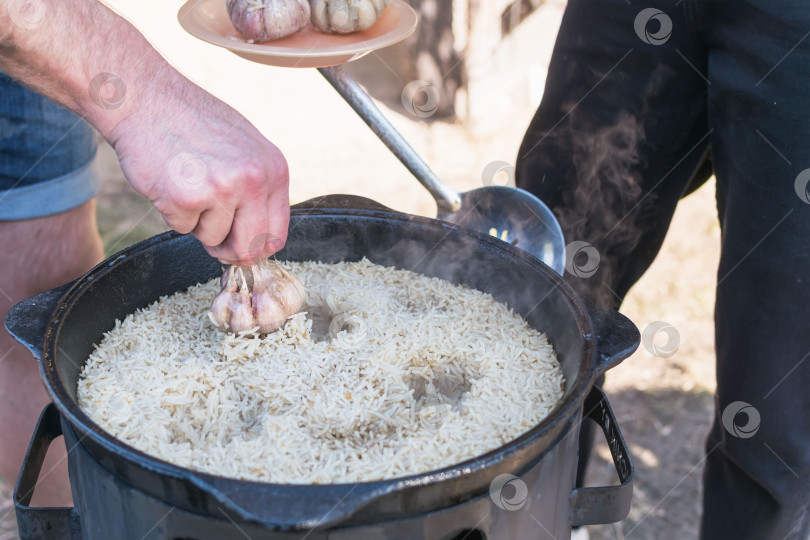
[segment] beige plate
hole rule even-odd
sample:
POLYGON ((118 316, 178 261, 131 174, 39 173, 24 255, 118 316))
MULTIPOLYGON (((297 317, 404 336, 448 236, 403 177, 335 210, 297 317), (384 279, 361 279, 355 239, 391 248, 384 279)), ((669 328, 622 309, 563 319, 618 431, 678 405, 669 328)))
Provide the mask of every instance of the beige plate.
POLYGON ((412 34, 419 20, 414 10, 402 0, 394 0, 374 25, 367 30, 346 35, 324 34, 309 26, 295 34, 265 43, 248 43, 234 28, 226 10, 226 0, 188 0, 181 8, 178 14, 179 23, 189 33, 206 42, 223 47, 238 55, 255 62, 282 67, 322 67, 342 64, 359 58, 375 50, 398 43, 412 34))

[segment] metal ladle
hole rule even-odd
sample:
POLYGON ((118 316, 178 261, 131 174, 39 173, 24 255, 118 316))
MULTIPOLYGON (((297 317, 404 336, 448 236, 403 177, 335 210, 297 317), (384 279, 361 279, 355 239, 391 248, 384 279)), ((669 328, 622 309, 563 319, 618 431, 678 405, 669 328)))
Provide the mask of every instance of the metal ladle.
POLYGON ((437 218, 492 235, 511 243, 538 258, 558 273, 563 274, 565 259, 565 242, 560 226, 550 209, 535 196, 519 188, 502 186, 488 186, 460 193, 443 184, 428 166, 382 113, 356 81, 339 66, 318 68, 320 72, 380 139, 430 193, 437 203, 437 218))

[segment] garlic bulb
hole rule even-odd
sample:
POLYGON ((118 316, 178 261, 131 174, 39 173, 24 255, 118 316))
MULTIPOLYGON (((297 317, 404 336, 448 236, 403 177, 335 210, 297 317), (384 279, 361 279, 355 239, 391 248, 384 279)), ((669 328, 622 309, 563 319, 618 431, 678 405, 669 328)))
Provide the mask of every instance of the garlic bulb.
POLYGON ((322 32, 343 34, 365 30, 372 26, 382 14, 386 7, 390 4, 390 0, 311 0, 311 23, 322 32))
POLYGON ((310 16, 309 0, 227 0, 227 11, 236 30, 251 42, 263 42, 277 39, 298 32, 308 24, 310 16))
POLYGON ((258 328, 260 335, 273 332, 284 325, 288 317, 300 311, 305 299, 305 290, 301 282, 277 262, 268 260, 249 267, 230 266, 223 274, 221 280, 222 290, 214 299, 209 314, 211 321, 221 330, 237 333, 258 328))

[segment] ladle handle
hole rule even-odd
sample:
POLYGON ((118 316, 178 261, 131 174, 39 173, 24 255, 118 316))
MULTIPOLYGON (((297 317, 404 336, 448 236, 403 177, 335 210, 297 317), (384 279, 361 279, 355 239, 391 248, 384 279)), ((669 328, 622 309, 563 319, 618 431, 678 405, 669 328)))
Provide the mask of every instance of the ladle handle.
POLYGON ((435 174, 382 113, 356 81, 339 66, 318 68, 320 72, 379 138, 430 193, 436 202, 440 213, 452 213, 458 210, 462 204, 459 194, 441 182, 435 174))

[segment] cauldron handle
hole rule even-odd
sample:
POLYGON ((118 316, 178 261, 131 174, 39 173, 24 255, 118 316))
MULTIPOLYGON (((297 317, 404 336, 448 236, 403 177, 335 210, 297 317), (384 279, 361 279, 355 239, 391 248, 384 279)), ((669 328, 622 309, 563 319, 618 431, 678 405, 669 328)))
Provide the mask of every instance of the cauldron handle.
POLYGON ((611 407, 602 390, 593 386, 584 403, 583 415, 592 419, 601 427, 606 438, 620 482, 620 485, 599 487, 586 487, 574 489, 570 498, 573 526, 614 523, 622 520, 629 514, 632 498, 634 469, 626 443, 620 431, 611 407))
POLYGON ((75 508, 61 507, 49 507, 37 508, 29 506, 49 447, 53 440, 62 435, 60 416, 54 404, 50 403, 43 411, 39 419, 25 458, 13 495, 20 540, 82 540, 79 514, 75 508))
POLYGON ((328 194, 330 195, 319 196, 297 204, 291 207, 292 211, 300 210, 319 209, 347 209, 376 210, 390 212, 395 211, 372 199, 360 196, 347 194, 328 194))
POLYGON ((62 298, 75 282, 71 282, 57 288, 39 294, 21 301, 12 307, 7 313, 5 319, 5 327, 12 336, 29 350, 38 360, 42 360, 43 354, 43 343, 51 317, 56 310, 62 298))
POLYGON ((596 345, 597 354, 596 371, 599 376, 620 363, 631 355, 638 348, 640 341, 640 334, 636 326, 624 315, 614 310, 593 304, 586 301, 586 306, 592 322, 592 327, 596 345))

